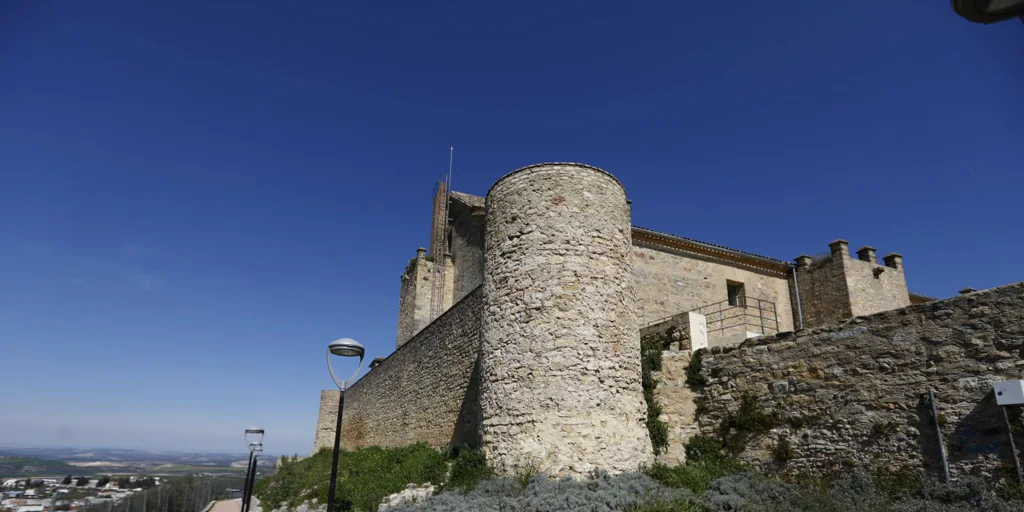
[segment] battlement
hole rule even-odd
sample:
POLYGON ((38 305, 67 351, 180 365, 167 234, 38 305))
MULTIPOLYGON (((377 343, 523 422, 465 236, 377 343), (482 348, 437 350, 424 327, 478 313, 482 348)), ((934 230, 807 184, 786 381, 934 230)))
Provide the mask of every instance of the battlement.
POLYGON ((828 244, 829 251, 827 255, 816 258, 806 255, 799 256, 795 259, 796 269, 794 292, 799 292, 805 328, 840 322, 850 318, 903 307, 912 304, 903 272, 902 255, 891 253, 883 258, 884 264, 878 264, 876 248, 866 245, 856 251, 856 259, 849 255, 849 241, 838 239, 828 244))

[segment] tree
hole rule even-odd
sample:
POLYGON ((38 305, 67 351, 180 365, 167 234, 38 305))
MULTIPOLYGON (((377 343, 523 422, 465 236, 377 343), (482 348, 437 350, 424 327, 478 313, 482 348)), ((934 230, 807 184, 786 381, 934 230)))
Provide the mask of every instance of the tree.
POLYGON ((102 476, 98 481, 96 485, 97 488, 103 487, 109 484, 110 480, 109 476, 102 476))
POLYGON ((24 482, 24 486, 26 489, 32 487, 32 482, 31 478, 26 478, 24 482))
POLYGON ((70 485, 72 480, 72 479, 71 475, 67 475, 62 481, 62 485, 70 485))
POLYGON ((82 476, 77 478, 75 484, 77 486, 84 486, 88 484, 89 480, 87 477, 82 476))

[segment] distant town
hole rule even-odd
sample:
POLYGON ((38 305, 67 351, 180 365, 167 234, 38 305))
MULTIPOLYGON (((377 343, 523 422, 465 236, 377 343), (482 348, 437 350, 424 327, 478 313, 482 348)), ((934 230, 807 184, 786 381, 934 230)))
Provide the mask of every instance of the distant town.
MULTIPOLYGON (((200 512, 213 500, 236 497, 242 487, 248 454, 184 453, 113 449, 95 449, 0 447, 0 512, 45 512, 68 511, 99 512, 200 512)), ((260 460, 258 477, 273 472, 276 457, 267 457, 260 460)))

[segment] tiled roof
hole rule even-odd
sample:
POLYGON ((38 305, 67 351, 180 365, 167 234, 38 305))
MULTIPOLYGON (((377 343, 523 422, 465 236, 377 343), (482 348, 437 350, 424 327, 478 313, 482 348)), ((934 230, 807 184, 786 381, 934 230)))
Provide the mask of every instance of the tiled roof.
POLYGON ((452 190, 450 194, 451 197, 471 207, 484 207, 485 203, 485 199, 482 197, 456 191, 452 190))
POLYGON ((731 248, 716 244, 701 241, 668 233, 657 231, 634 225, 632 230, 680 241, 734 254, 757 259, 785 266, 791 266, 791 263, 781 260, 731 248))
MULTIPOLYGON (((673 240, 685 242, 694 245, 747 257, 761 260, 779 265, 787 266, 791 266, 791 263, 781 260, 764 256, 719 245, 654 230, 634 225, 631 229, 650 235, 654 235, 673 240)), ((474 206, 483 207, 486 200, 482 197, 456 191, 451 191, 451 197, 467 205, 474 206)))

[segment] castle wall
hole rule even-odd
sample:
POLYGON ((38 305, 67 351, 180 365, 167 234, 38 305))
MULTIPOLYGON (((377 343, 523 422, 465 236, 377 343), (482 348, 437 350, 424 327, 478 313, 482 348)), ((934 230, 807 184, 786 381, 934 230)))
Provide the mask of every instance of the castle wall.
POLYGON ((316 454, 320 450, 324 448, 332 449, 336 427, 338 405, 338 401, 340 394, 340 390, 336 389, 321 390, 318 419, 312 454, 316 454))
POLYGON ((652 377, 659 382, 654 391, 654 398, 662 409, 660 419, 668 425, 668 445, 658 457, 658 461, 670 465, 684 464, 686 460, 685 447, 690 438, 700 433, 696 417, 696 393, 686 382, 687 369, 691 358, 691 353, 688 349, 681 351, 667 351, 662 354, 662 371, 653 373, 652 377))
POLYGON ((850 294, 852 316, 861 316, 908 306, 911 303, 901 262, 894 266, 881 265, 875 262, 874 249, 870 249, 870 260, 846 259, 846 274, 847 288, 850 294))
POLYGON ((652 459, 652 448, 645 426, 646 411, 640 384, 639 334, 633 289, 630 218, 624 191, 615 178, 598 169, 578 164, 544 164, 520 169, 497 181, 488 194, 485 236, 484 313, 480 354, 482 435, 489 462, 505 475, 535 465, 544 473, 579 476, 598 468, 614 472, 633 470, 652 459))
POLYGON ((779 332, 790 331, 794 328, 788 276, 784 274, 771 274, 674 252, 669 249, 636 244, 632 249, 633 271, 642 323, 647 323, 728 299, 727 281, 743 283, 746 296, 759 298, 774 303, 777 311, 779 332))
MULTIPOLYGON (((347 449, 373 445, 385 447, 401 446, 422 442, 438 448, 449 445, 479 445, 478 434, 479 415, 475 366, 480 339, 480 324, 483 307, 482 289, 478 288, 401 346, 385 360, 346 390, 343 418, 342 446, 347 449)), ((322 398, 320 421, 315 451, 324 446, 332 446, 337 400, 330 404, 330 393, 325 392, 322 398), (325 427, 331 432, 326 438, 320 434, 325 427)))
POLYGON ((845 275, 845 259, 832 256, 817 262, 798 265, 797 276, 804 324, 806 328, 839 323, 853 317, 845 275))
POLYGON ((814 327, 838 323, 856 316, 862 316, 903 307, 911 304, 902 265, 902 258, 895 254, 887 256, 884 265, 877 263, 874 248, 865 247, 858 251, 858 258, 850 258, 847 241, 838 240, 830 244, 831 255, 816 261, 806 255, 797 258, 797 273, 804 317, 804 327, 814 327))
POLYGON ((483 283, 483 255, 484 217, 481 211, 477 212, 457 201, 452 200, 451 252, 455 268, 454 277, 454 298, 456 302, 483 283))
MULTIPOLYGON (((426 256, 426 250, 422 248, 417 250, 417 256, 410 262, 401 278, 400 299, 396 343, 396 347, 400 347, 432 321, 433 282, 438 276, 435 267, 436 263, 426 256)), ((444 275, 445 285, 443 291, 441 312, 447 310, 453 302, 454 280, 455 276, 454 265, 451 257, 446 256, 443 261, 447 268, 444 275)))
MULTIPOLYGON (((765 338, 734 349, 714 350, 702 359, 702 373, 709 383, 701 392, 708 411, 697 416, 703 433, 716 434, 722 418, 737 411, 743 394, 754 395, 761 410, 777 413, 783 422, 764 434, 751 437, 740 457, 768 469, 825 471, 841 463, 870 468, 880 464, 925 469, 937 475, 941 471, 939 447, 928 399, 928 389, 934 389, 939 411, 938 418, 953 475, 991 475, 1013 465, 1003 413, 993 401, 992 382, 1024 378, 1024 282, 998 288, 858 318, 841 325, 765 338), (772 449, 782 437, 788 439, 796 456, 783 465, 773 459, 772 449)), ((1024 435, 1017 433, 1017 446, 1024 446, 1024 435)))

